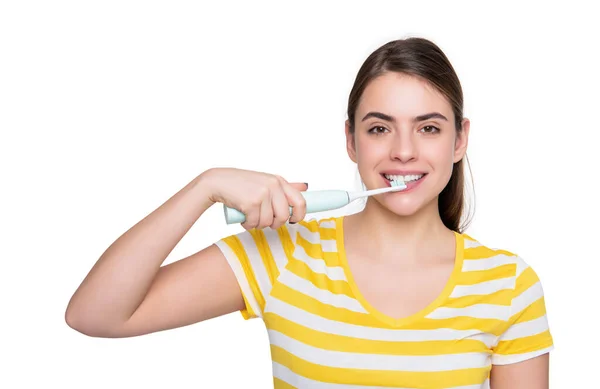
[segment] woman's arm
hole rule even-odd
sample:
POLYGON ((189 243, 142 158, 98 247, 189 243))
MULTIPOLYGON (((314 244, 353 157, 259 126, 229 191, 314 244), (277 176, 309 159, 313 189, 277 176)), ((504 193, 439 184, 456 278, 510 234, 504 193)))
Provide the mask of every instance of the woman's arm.
POLYGON ((213 168, 202 173, 163 204, 132 227, 110 245, 95 264, 72 297, 65 313, 66 324, 82 333, 97 337, 129 337, 184 326, 245 308, 243 296, 233 271, 219 247, 213 244, 188 257, 165 266, 161 266, 168 255, 201 215, 216 201, 246 212, 246 222, 241 224, 245 229, 270 227, 276 230, 289 219, 302 220, 305 215, 306 204, 299 190, 306 190, 306 184, 287 182, 281 177, 265 173, 231 168, 213 168), (293 216, 289 215, 289 206, 294 206, 293 216))
POLYGON ((232 301, 227 310, 233 310, 243 302, 241 294, 237 289, 232 275, 227 273, 225 262, 215 248, 210 247, 189 258, 161 268, 162 263, 175 246, 203 213, 211 206, 205 182, 206 173, 202 173, 157 209, 127 231, 104 252, 71 298, 64 316, 69 326, 91 336, 109 337, 130 336, 157 330, 183 323, 187 324, 202 318, 207 297, 202 298, 209 278, 218 276, 226 281, 229 293, 211 294, 210 298, 232 301), (140 325, 126 329, 139 321, 140 325), (143 320, 136 319, 143 316, 143 320))
POLYGON ((505 365, 493 365, 490 381, 491 389, 549 389, 549 353, 524 361, 505 365))

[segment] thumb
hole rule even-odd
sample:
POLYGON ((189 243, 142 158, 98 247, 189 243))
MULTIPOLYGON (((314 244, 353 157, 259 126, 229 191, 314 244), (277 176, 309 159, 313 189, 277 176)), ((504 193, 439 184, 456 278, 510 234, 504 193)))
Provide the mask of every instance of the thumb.
POLYGON ((308 190, 308 183, 290 183, 290 185, 294 187, 296 189, 301 190, 299 191, 304 191, 308 190))

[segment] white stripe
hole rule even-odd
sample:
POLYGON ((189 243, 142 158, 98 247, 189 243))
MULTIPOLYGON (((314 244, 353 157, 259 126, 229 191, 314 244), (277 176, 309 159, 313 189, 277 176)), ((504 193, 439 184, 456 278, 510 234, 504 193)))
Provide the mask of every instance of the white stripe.
MULTIPOLYGON (((287 383, 292 386, 300 388, 323 389, 402 389, 411 389, 409 388, 392 387, 386 386, 387 387, 375 386, 351 385, 323 382, 314 380, 298 375, 288 368, 276 362, 273 362, 273 376, 287 383)), ((490 389, 488 379, 481 385, 474 385, 455 387, 451 389, 490 389)), ((337 378, 333 377, 331 378, 335 379, 337 378)))
POLYGON ((520 312, 542 297, 543 297, 543 292, 542 287, 540 282, 537 282, 522 293, 518 296, 513 299, 513 311, 512 315, 520 312))
POLYGON ((321 242, 321 247, 323 252, 335 253, 339 250, 337 248, 337 244, 336 240, 329 240, 323 239, 321 242))
POLYGON ((317 273, 326 275, 329 279, 333 280, 337 280, 346 281, 346 277, 343 268, 339 266, 332 267, 328 267, 323 259, 317 259, 310 257, 302 246, 296 246, 294 253, 294 257, 299 260, 303 262, 308 266, 315 272, 317 273))
POLYGON ((223 253, 233 271, 242 292, 246 298, 249 304, 251 309, 257 316, 262 317, 261 312, 257 300, 252 292, 242 267, 236 255, 224 241, 220 240, 215 243, 223 253))
POLYGON ((517 269, 516 276, 519 277, 529 266, 524 260, 519 257, 516 262, 517 264, 517 269))
POLYGON ((457 285, 453 290, 450 297, 454 298, 473 295, 484 295, 491 294, 498 291, 508 289, 514 289, 515 285, 515 277, 508 277, 504 278, 481 282, 476 284, 470 285, 457 285))
POLYGON ((438 308, 429 314, 426 318, 435 319, 442 319, 460 317, 469 317, 485 319, 491 319, 508 320, 510 316, 510 307, 506 306, 489 304, 476 304, 463 308, 452 308, 442 307, 438 308))
POLYGON ((270 343, 275 346, 280 347, 299 358, 312 363, 335 368, 382 370, 395 371, 400 370, 414 372, 428 372, 447 371, 460 369, 479 368, 487 365, 488 353, 480 352, 433 355, 396 355, 355 353, 327 350, 311 346, 296 340, 280 332, 270 329, 268 331, 270 343))
POLYGON ((492 257, 487 258, 483 259, 464 259, 463 264, 462 271, 474 271, 487 270, 502 266, 508 264, 515 264, 515 257, 503 254, 499 254, 492 257))
MULTIPOLYGON (((272 255, 277 267, 280 273, 284 269, 287 264, 288 260, 281 239, 278 234, 277 230, 274 230, 267 226, 263 231, 272 255)), ((288 231, 293 242, 295 240, 295 236, 294 229, 288 226, 288 231)))
POLYGON ((355 299, 342 294, 335 294, 327 290, 321 289, 317 287, 309 281, 292 273, 288 270, 284 270, 279 277, 279 281, 285 285, 306 295, 314 298, 326 304, 341 308, 349 309, 350 310, 361 313, 368 313, 358 300, 355 299))
POLYGON ((321 240, 321 239, 319 231, 313 232, 303 225, 298 225, 298 232, 301 237, 309 242, 313 244, 319 244, 321 240))
POLYGON ((548 353, 554 349, 554 345, 552 345, 543 349, 521 354, 511 354, 507 355, 497 354, 492 354, 492 364, 498 365, 502 365, 515 363, 519 362, 539 356, 548 353))
POLYGON ((475 240, 471 240, 467 238, 465 238, 464 241, 464 247, 465 249, 479 247, 482 245, 477 241, 475 240))
POLYGON ((322 221, 319 223, 321 228, 328 228, 335 229, 336 227, 336 221, 334 220, 328 220, 326 221, 322 221))
POLYGON ((315 329, 321 332, 330 334, 350 337, 360 339, 369 340, 407 342, 436 341, 470 339, 481 341, 489 348, 496 343, 497 337, 488 333, 483 333, 478 330, 458 330, 445 328, 425 330, 387 329, 383 328, 363 326, 336 321, 319 316, 303 310, 271 296, 268 303, 265 311, 274 313, 288 320, 308 328, 315 329))
POLYGON ((525 322, 518 323, 511 326, 500 338, 501 341, 505 341, 512 340, 524 337, 531 336, 541 333, 549 329, 547 318, 548 317, 545 315, 538 318, 525 322))
MULTIPOLYGON (((271 282, 260 253, 252 236, 248 231, 237 235, 242 244, 247 255, 257 283, 263 297, 265 298, 270 294, 271 286, 271 282)), ((274 239, 268 239, 272 245, 274 239)), ((270 231, 276 233, 276 231, 270 231)))

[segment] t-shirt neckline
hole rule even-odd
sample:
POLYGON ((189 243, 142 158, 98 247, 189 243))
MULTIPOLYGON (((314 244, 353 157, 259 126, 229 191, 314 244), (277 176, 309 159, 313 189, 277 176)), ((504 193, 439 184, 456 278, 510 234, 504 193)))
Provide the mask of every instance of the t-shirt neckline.
POLYGON ((346 254, 344 242, 344 233, 343 224, 344 216, 335 217, 335 223, 336 229, 335 233, 339 259, 342 266, 348 283, 355 297, 368 312, 379 320, 392 327, 400 327, 420 319, 424 318, 436 309, 442 306, 445 301, 449 298, 456 284, 462 269, 464 257, 464 236, 460 233, 453 231, 455 236, 455 255, 454 268, 441 293, 429 304, 418 312, 402 318, 396 318, 389 316, 378 310, 367 301, 358 288, 348 264, 346 254))

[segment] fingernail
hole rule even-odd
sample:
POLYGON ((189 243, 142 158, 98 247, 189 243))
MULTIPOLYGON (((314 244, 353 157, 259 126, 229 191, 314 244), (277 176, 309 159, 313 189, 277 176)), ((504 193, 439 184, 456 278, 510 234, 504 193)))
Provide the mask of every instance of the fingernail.
POLYGON ((308 189, 308 183, 304 183, 307 187, 308 189))

